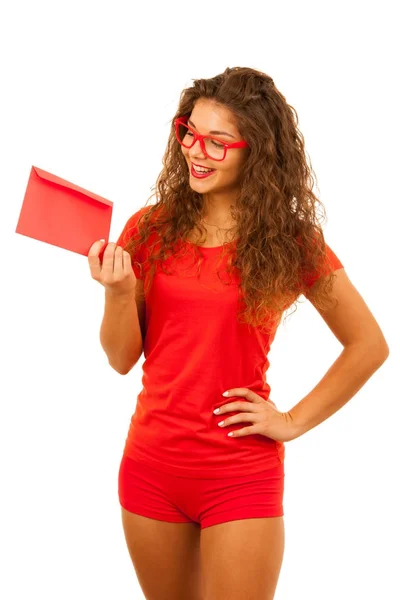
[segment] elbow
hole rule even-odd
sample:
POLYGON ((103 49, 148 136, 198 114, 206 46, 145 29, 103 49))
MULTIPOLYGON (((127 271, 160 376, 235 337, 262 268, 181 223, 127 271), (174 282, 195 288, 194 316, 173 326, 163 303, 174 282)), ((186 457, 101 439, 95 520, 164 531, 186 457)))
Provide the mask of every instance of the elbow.
POLYGON ((119 366, 114 365, 109 362, 109 364, 114 371, 121 375, 127 375, 132 369, 135 363, 128 367, 122 368, 119 366))
POLYGON ((129 373, 139 360, 143 352, 143 345, 141 342, 140 346, 136 346, 130 353, 124 352, 108 352, 104 345, 102 344, 103 349, 107 357, 108 363, 114 371, 122 375, 126 375, 129 373))
POLYGON ((344 348, 356 348, 360 354, 360 358, 369 362, 374 366, 378 368, 386 361, 390 353, 389 347, 384 337, 379 337, 379 339, 358 341, 345 345, 344 348))
POLYGON ((390 350, 388 345, 385 340, 383 351, 382 354, 382 363, 386 361, 388 358, 390 354, 390 350))
POLYGON ((124 365, 118 364, 113 364, 113 363, 109 361, 109 364, 113 370, 115 370, 118 374, 122 375, 126 375, 131 371, 138 361, 141 355, 141 353, 139 356, 129 363, 124 365))
POLYGON ((374 360, 379 367, 389 358, 390 350, 385 338, 382 337, 374 343, 370 349, 371 354, 374 358, 374 360))
POLYGON ((115 372, 116 371, 118 374, 123 375, 127 375, 129 373, 130 369, 128 370, 122 370, 118 368, 114 367, 111 364, 111 366, 115 372))
POLYGON ((377 358, 382 364, 386 361, 389 356, 390 352, 390 350, 386 340, 384 336, 382 335, 377 341, 375 345, 376 350, 375 350, 377 358))

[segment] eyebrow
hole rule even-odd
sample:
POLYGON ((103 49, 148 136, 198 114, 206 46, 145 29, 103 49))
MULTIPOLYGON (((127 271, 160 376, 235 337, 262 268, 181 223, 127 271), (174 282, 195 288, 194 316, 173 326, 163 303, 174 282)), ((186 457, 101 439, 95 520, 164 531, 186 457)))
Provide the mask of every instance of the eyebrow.
MULTIPOLYGON (((233 135, 223 131, 214 130, 209 132, 209 133, 214 135, 223 135, 228 136, 232 138, 236 138, 233 135)), ((195 128, 196 128, 195 124, 189 119, 188 118, 188 123, 195 128)))

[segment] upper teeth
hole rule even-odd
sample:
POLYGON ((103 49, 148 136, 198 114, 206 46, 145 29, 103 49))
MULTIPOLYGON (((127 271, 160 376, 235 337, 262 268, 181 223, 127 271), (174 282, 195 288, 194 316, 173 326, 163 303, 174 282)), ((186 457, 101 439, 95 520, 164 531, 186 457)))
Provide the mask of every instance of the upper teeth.
POLYGON ((207 172, 212 170, 214 169, 208 169, 201 167, 200 167, 193 165, 194 170, 197 172, 207 172))

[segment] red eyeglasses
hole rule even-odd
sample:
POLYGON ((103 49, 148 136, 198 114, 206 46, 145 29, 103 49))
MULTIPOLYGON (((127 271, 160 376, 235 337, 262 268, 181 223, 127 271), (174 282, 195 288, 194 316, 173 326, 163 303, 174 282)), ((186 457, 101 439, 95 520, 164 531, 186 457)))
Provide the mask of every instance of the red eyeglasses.
POLYGON ((203 153, 211 159, 217 161, 221 161, 225 158, 227 149, 248 147, 248 143, 244 141, 236 142, 229 144, 215 137, 199 134, 187 124, 189 116, 176 118, 175 123, 176 136, 179 143, 186 148, 190 148, 199 140, 203 153))

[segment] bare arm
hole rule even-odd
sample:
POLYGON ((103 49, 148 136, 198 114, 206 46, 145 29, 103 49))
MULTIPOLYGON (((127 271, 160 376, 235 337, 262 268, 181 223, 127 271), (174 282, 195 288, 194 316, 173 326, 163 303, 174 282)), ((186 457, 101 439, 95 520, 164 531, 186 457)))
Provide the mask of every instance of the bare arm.
POLYGON ((316 386, 288 412, 298 432, 297 437, 311 429, 325 420, 341 408, 355 395, 387 358, 389 354, 388 345, 378 324, 362 297, 349 279, 344 269, 340 269, 336 272, 337 278, 333 287, 333 293, 339 301, 337 307, 320 314, 332 332, 344 348, 339 356, 316 386))
POLYGON ((105 248, 102 263, 99 257, 100 251, 104 244, 104 240, 99 240, 93 244, 89 251, 88 260, 92 277, 105 287, 105 309, 100 331, 100 342, 108 358, 109 364, 113 369, 122 374, 127 374, 142 355, 143 347, 142 328, 144 328, 144 302, 142 297, 143 285, 142 281, 136 279, 132 266, 130 254, 111 241, 105 248), (140 307, 138 314, 137 301, 140 307), (139 318, 143 321, 142 327, 139 318))
POLYGON ((100 330, 100 341, 103 349, 107 356, 110 366, 120 374, 127 374, 140 358, 143 350, 143 342, 135 296, 135 292, 125 296, 114 296, 105 290, 105 305, 104 314, 100 330))

